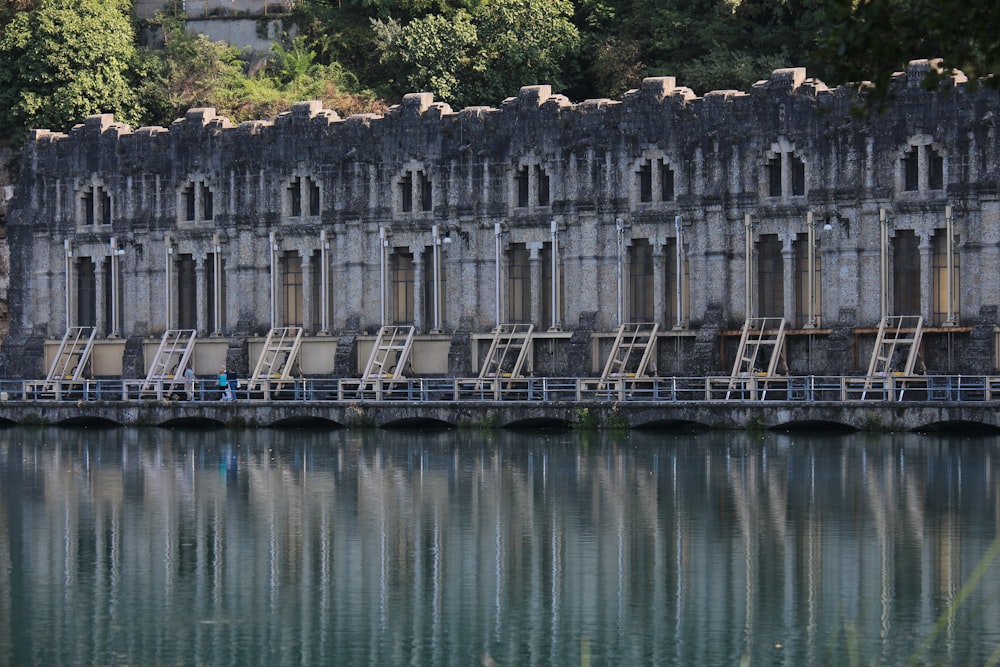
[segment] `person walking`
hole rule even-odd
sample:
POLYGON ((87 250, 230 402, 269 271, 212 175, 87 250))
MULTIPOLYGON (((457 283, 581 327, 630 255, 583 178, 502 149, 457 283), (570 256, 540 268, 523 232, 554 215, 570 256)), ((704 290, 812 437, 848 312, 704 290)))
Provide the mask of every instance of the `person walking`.
POLYGON ((232 399, 229 394, 228 381, 228 374, 227 369, 223 366, 218 376, 218 385, 221 392, 221 401, 227 401, 232 399))
POLYGON ((236 390, 239 386, 239 382, 235 370, 227 370, 226 373, 228 393, 229 395, 229 400, 236 400, 236 390))
POLYGON ((189 366, 184 370, 185 386, 188 401, 193 401, 195 397, 195 374, 192 367, 189 366))

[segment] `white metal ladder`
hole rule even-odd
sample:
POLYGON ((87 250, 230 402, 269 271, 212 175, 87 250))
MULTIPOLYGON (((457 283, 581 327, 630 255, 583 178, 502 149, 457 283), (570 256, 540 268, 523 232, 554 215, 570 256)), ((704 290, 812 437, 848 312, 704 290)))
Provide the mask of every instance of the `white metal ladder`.
POLYGON ((179 387, 183 387, 184 380, 183 375, 194 349, 196 330, 192 329, 165 330, 142 387, 142 393, 155 391, 157 383, 166 380, 170 380, 163 388, 169 394, 179 387))
POLYGON ((740 343, 732 374, 733 378, 746 377, 759 373, 771 378, 781 372, 787 372, 784 345, 786 322, 783 317, 748 318, 743 325, 740 343), (771 348, 766 367, 761 365, 760 353, 767 348, 771 348))
POLYGON ((884 377, 892 373, 898 373, 904 376, 914 375, 922 334, 923 317, 915 316, 885 316, 880 324, 867 375, 871 377, 884 377), (900 356, 905 354, 905 360, 900 356))
POLYGON ((747 318, 744 324, 726 398, 730 399, 732 391, 742 389, 747 378, 763 377, 768 378, 776 377, 780 373, 787 373, 787 365, 785 355, 785 336, 786 320, 782 317, 747 318), (764 351, 770 348, 769 354, 764 351))
POLYGON ((71 327, 65 333, 49 369, 46 379, 46 387, 51 390, 51 383, 61 381, 70 381, 77 382, 81 380, 87 363, 91 354, 96 333, 96 327, 71 327))
POLYGON ((922 336, 923 318, 918 315, 886 316, 881 321, 869 365, 861 398, 866 399, 868 391, 880 386, 884 387, 887 377, 895 375, 906 377, 914 375, 922 336))
POLYGON ((297 357, 301 344, 303 333, 302 327, 290 326, 270 329, 248 384, 251 391, 263 387, 267 381, 287 381, 292 379, 291 372, 297 357))
POLYGON ((635 378, 645 376, 651 362, 654 358, 659 324, 654 322, 641 322, 639 323, 624 323, 620 325, 618 331, 602 373, 600 387, 604 387, 608 380, 616 378, 635 378))
POLYGON ((488 352, 481 367, 478 379, 477 388, 481 388, 484 382, 494 378, 520 378, 526 362, 530 365, 529 357, 532 348, 531 344, 534 325, 505 323, 497 326, 488 352))
POLYGON ((412 347, 415 327, 409 326, 386 325, 380 328, 376 339, 362 376, 362 387, 366 383, 379 379, 401 379, 412 347))

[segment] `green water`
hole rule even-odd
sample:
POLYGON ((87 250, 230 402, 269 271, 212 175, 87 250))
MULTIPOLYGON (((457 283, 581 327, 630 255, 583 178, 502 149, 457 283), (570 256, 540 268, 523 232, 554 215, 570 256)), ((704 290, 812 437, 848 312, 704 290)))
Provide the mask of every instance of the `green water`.
POLYGON ((0 665, 485 665, 823 665, 922 664, 987 665, 1000 645, 1000 559, 987 568, 967 599, 962 590, 997 536, 1000 517, 998 438, 912 435, 585 433, 213 431, 8 429, 0 431, 0 665))

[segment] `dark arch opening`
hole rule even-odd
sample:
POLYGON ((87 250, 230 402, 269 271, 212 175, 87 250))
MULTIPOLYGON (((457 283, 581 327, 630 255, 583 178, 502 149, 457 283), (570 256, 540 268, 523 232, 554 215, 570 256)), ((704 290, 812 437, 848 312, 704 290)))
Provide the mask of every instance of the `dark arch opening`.
POLYGON ((913 429, 914 432, 921 433, 951 434, 974 435, 994 435, 1000 433, 1000 427, 990 424, 979 422, 960 420, 942 421, 923 425, 913 429))

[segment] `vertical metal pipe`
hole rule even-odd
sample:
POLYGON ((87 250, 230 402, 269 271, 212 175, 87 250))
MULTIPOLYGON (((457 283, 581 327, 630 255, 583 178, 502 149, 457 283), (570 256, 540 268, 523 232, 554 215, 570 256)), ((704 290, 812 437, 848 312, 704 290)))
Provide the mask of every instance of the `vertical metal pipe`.
POLYGON ((440 315, 440 246, 439 227, 435 223, 432 227, 433 254, 432 256, 433 284, 433 330, 439 333, 441 328, 440 315))
POLYGON ((808 211, 806 220, 807 232, 807 320, 806 324, 807 328, 812 328, 817 325, 815 307, 815 235, 813 215, 813 211, 808 211))
POLYGON ((745 241, 745 308, 746 318, 750 319, 754 316, 753 309, 754 302, 752 293, 753 289, 752 271, 753 259, 752 230, 751 218, 749 212, 744 215, 745 241))
POLYGON ((329 276, 328 257, 329 243, 326 230, 321 230, 320 233, 320 298, 321 302, 320 309, 320 332, 325 334, 329 332, 329 312, 328 281, 329 276))
POLYGON ((277 248, 276 234, 272 231, 269 235, 270 275, 270 329, 276 328, 277 316, 276 308, 277 306, 277 264, 276 260, 277 248))
POLYGON ((560 321, 559 314, 560 310, 559 295, 559 285, 560 281, 558 259, 559 249, 558 244, 559 236, 558 223, 554 218, 551 222, 552 250, 551 264, 552 284, 552 323, 551 328, 554 330, 560 330, 560 321))
POLYGON ((501 242, 502 232, 502 225, 496 222, 494 227, 495 239, 495 317, 497 329, 502 324, 501 289, 501 258, 502 246, 501 242))
POLYGON ((676 328, 682 328, 684 324, 683 307, 683 270, 682 266, 683 254, 682 221, 682 217, 678 214, 675 218, 676 238, 676 265, 675 269, 676 279, 676 328))
POLYGON ((68 330, 72 325, 72 292, 73 288, 72 273, 72 258, 73 254, 72 247, 72 242, 69 238, 64 240, 65 268, 65 307, 66 329, 68 330))
POLYGON ((111 326, 110 337, 118 338, 120 334, 119 326, 118 299, 118 252, 117 237, 111 237, 110 243, 111 259, 111 302, 110 306, 111 320, 111 326))
POLYGON ((888 315, 889 268, 888 251, 888 219, 886 209, 880 207, 879 211, 880 245, 880 321, 884 320, 888 315))
POLYGON ((946 205, 945 209, 946 227, 946 284, 947 294, 946 298, 947 308, 947 317, 945 325, 955 325, 956 321, 954 309, 953 294, 954 250, 953 210, 951 205, 946 205))
POLYGON ((165 238, 165 283, 164 287, 165 291, 165 330, 171 330, 173 308, 172 289, 174 282, 172 278, 172 261, 173 249, 172 240, 168 234, 165 238))
POLYGON ((222 290, 223 280, 222 272, 221 245, 221 240, 219 234, 217 233, 213 235, 213 288, 214 292, 213 307, 213 335, 221 335, 222 290))
POLYGON ((617 245, 617 322, 619 326, 624 323, 624 282, 623 278, 624 244, 624 235, 623 222, 621 218, 617 218, 615 222, 616 223, 617 245))
POLYGON ((386 232, 385 228, 380 226, 379 231, 380 263, 380 325, 385 326, 387 322, 387 307, 386 290, 387 286, 386 253, 386 232))

